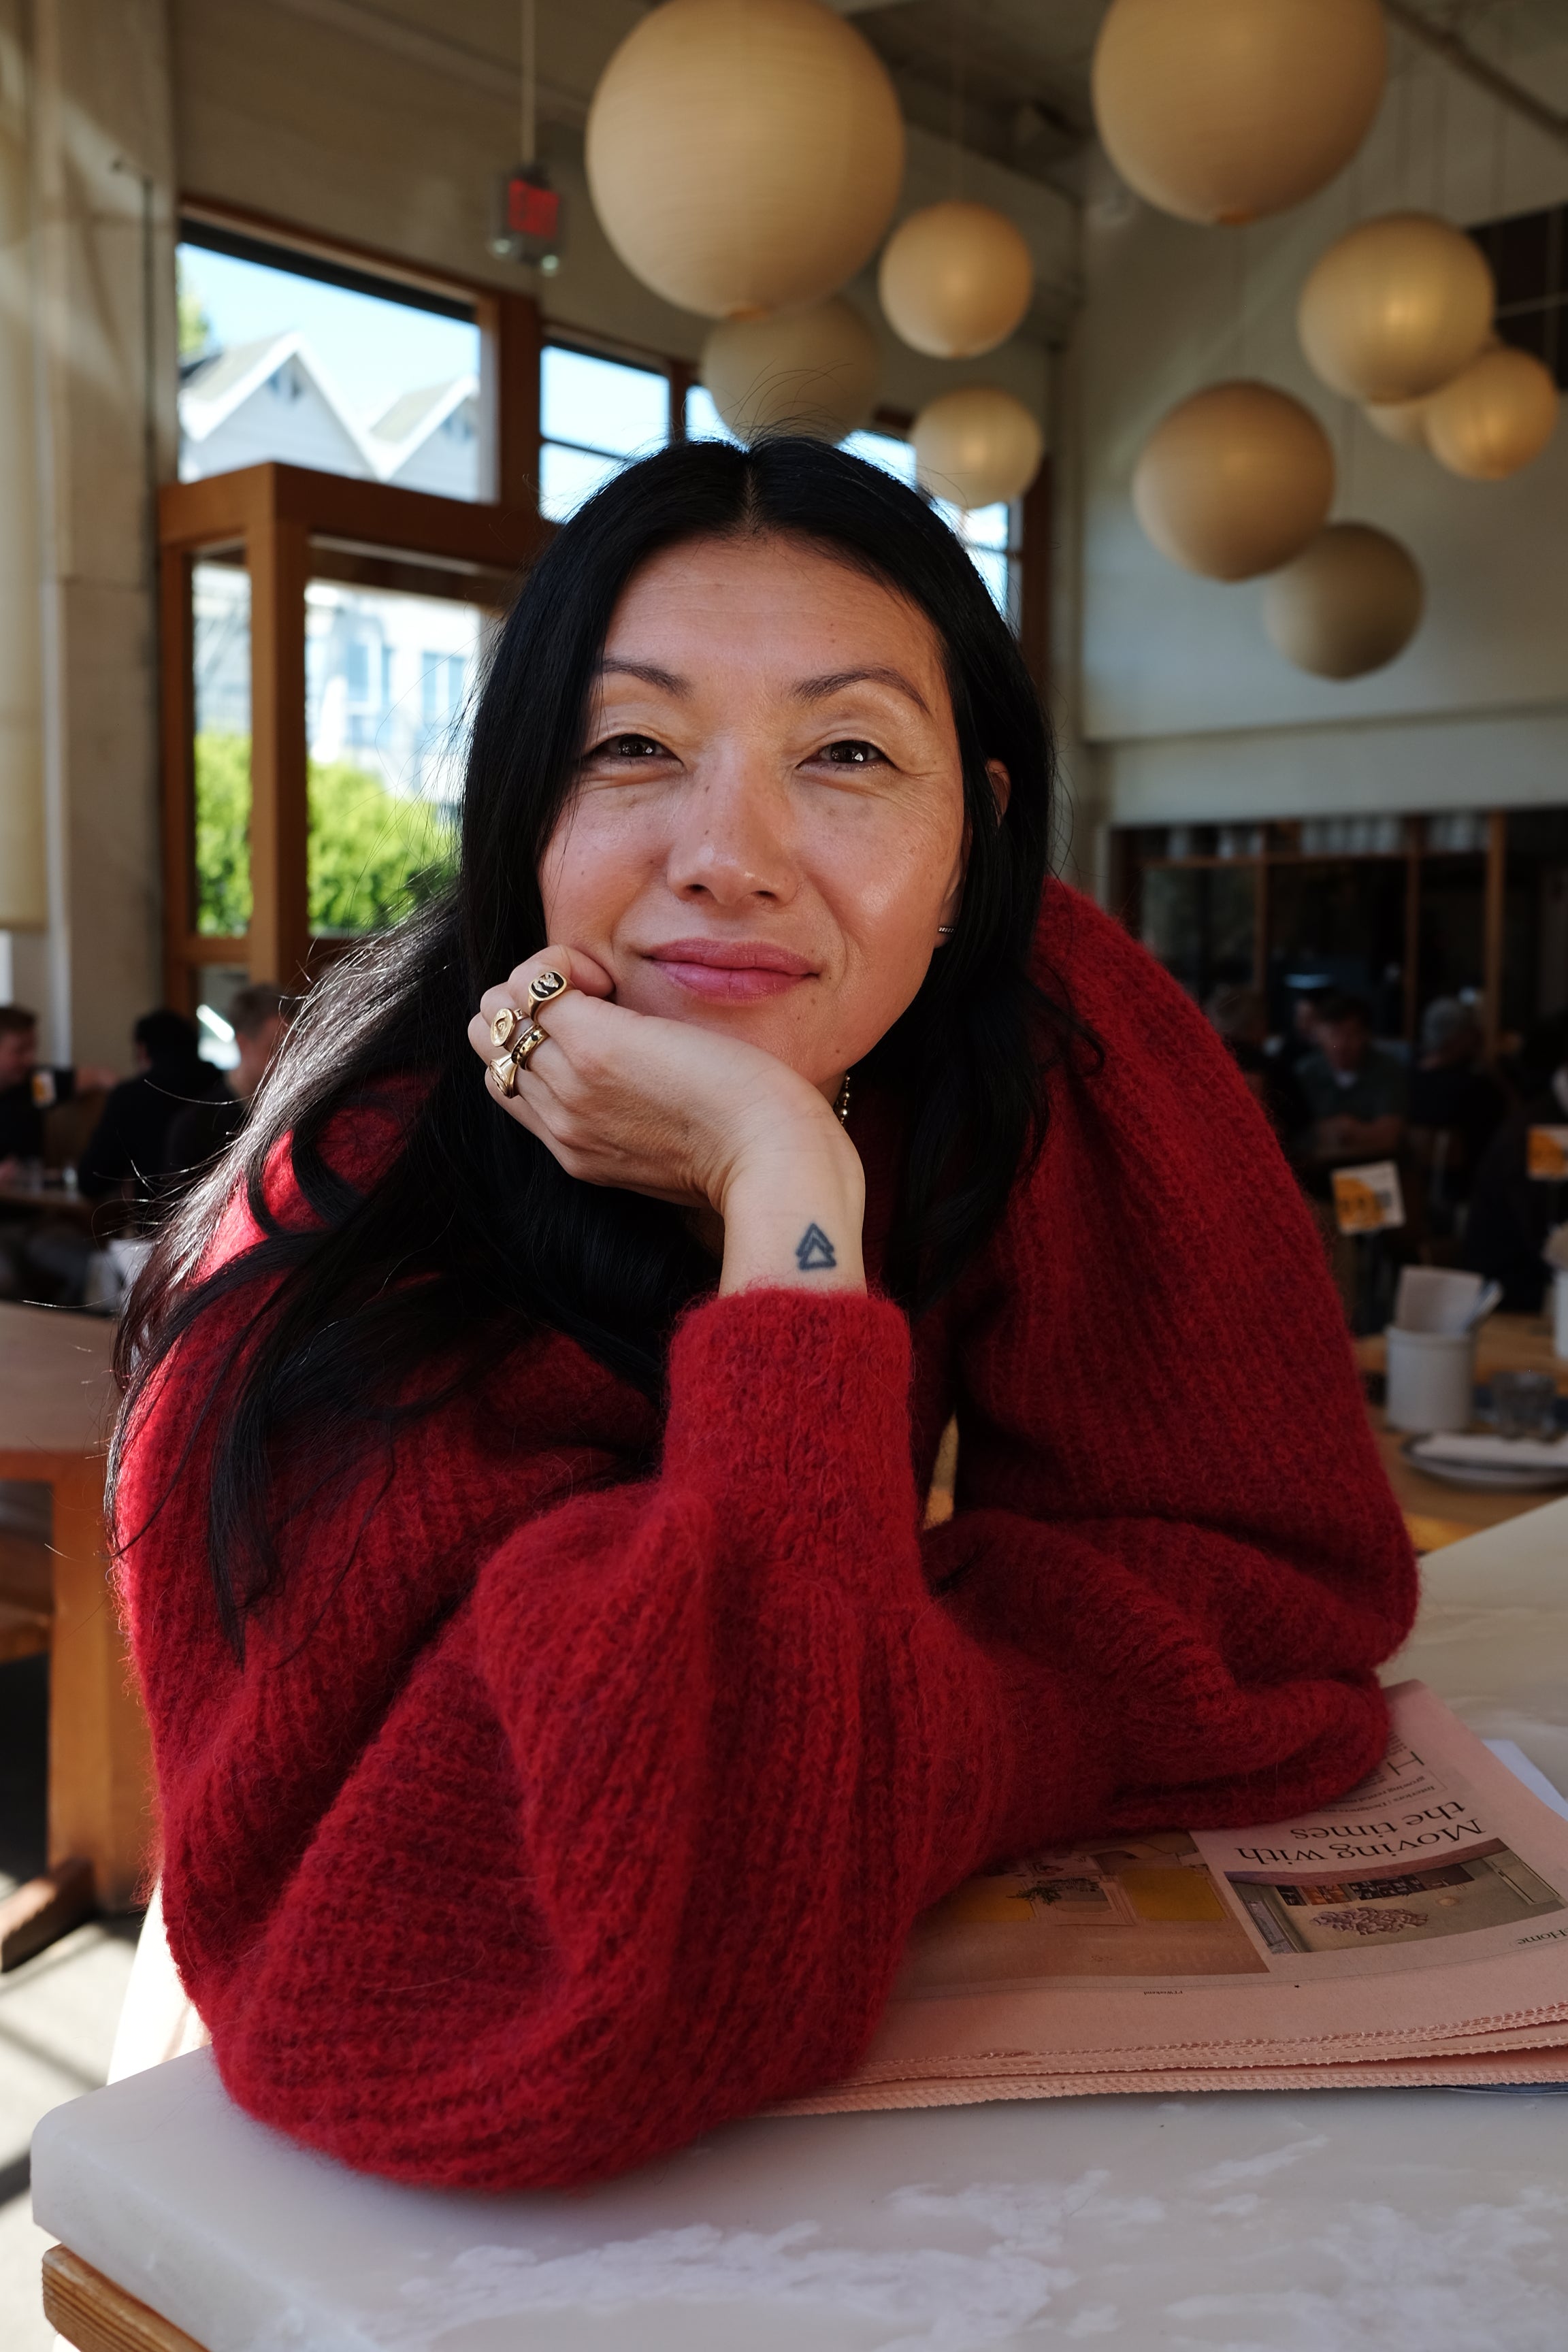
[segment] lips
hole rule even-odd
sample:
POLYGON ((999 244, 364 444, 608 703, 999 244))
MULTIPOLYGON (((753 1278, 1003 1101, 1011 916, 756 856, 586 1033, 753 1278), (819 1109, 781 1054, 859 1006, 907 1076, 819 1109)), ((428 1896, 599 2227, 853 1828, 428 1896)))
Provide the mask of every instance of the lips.
POLYGON ((691 995, 709 1001, 747 1003, 782 994, 815 975, 817 968, 805 956, 766 941, 718 942, 707 938, 668 941, 644 952, 671 983, 691 995))

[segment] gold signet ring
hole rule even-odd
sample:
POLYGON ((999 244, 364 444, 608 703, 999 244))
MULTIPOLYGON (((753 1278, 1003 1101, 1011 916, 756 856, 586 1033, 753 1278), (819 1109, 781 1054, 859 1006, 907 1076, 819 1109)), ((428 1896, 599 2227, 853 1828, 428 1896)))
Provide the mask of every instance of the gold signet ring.
POLYGON ((515 1008, 510 1005, 503 1005, 492 1015, 489 1024, 490 1040, 497 1047, 508 1045, 519 1024, 520 1016, 515 1008))
POLYGON ((553 970, 546 970, 538 974, 531 983, 529 989, 529 1007, 531 1015, 536 1015, 542 1007, 566 992, 569 983, 563 974, 553 970))

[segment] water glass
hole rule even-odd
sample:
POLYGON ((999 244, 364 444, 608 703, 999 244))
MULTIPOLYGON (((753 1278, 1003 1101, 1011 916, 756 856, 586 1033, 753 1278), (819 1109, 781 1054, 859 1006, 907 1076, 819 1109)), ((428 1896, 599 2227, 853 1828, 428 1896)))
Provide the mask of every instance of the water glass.
POLYGON ((1557 1434, 1556 1413, 1557 1389, 1554 1376, 1547 1371, 1519 1370, 1494 1372, 1489 1384, 1497 1431, 1504 1439, 1550 1441, 1557 1434))

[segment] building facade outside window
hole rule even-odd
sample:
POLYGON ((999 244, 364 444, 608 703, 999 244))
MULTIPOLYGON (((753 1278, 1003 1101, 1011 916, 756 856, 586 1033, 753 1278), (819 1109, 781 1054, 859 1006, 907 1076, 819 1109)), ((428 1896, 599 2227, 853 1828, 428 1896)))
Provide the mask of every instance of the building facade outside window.
POLYGON ((176 252, 180 334, 179 478, 188 481, 267 461, 294 464, 466 500, 480 497, 479 331, 472 310, 457 299, 371 291, 348 267, 338 273, 241 235, 187 222, 176 252))

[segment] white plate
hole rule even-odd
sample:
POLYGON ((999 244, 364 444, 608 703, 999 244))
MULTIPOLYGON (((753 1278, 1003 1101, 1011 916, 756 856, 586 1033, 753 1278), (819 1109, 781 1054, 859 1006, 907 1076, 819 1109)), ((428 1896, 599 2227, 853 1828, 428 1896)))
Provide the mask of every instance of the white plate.
POLYGON ((1415 1469, 1437 1480, 1456 1486, 1513 1492, 1550 1491, 1568 1486, 1568 1464, 1560 1469, 1539 1466, 1446 1463, 1418 1455, 1415 1450, 1420 1438, 1408 1438, 1402 1450, 1415 1469))

